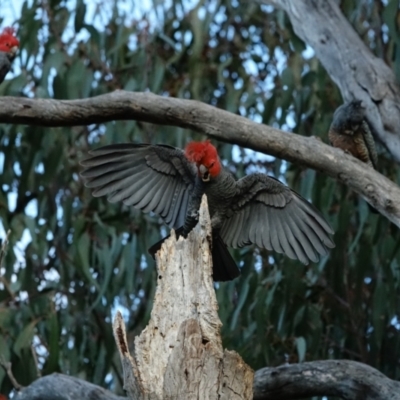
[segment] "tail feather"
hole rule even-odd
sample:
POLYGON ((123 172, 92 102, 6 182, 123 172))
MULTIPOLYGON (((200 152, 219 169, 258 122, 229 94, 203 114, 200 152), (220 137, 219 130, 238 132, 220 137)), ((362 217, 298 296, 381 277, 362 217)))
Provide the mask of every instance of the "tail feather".
POLYGON ((219 235, 213 235, 212 250, 213 272, 213 277, 214 281, 229 281, 234 279, 240 275, 240 271, 236 263, 229 252, 226 245, 222 239, 219 235))
MULTIPOLYGON (((213 280, 218 282, 221 281, 229 281, 234 279, 240 275, 240 271, 236 263, 233 259, 226 246, 219 235, 213 235, 212 250, 213 274, 213 280)), ((156 252, 160 250, 163 243, 170 235, 162 239, 150 247, 148 250, 154 259, 156 252)), ((177 238, 183 234, 183 228, 180 228, 175 231, 177 238)))

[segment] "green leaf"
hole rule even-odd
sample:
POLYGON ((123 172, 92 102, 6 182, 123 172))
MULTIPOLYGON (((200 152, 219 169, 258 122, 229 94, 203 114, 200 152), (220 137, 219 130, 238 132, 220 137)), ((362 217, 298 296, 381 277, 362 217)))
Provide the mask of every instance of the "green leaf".
POLYGON ((38 321, 33 321, 26 325, 17 337, 14 343, 13 348, 14 353, 19 357, 21 357, 21 352, 22 350, 30 348, 32 344, 33 337, 35 333, 35 329, 37 322, 38 321))
POLYGON ((98 285, 97 281, 93 277, 92 273, 90 270, 91 266, 90 259, 90 238, 87 232, 84 232, 80 237, 77 243, 77 248, 79 259, 79 261, 76 266, 81 270, 88 281, 98 289, 98 285))
POLYGON ((77 0, 75 11, 75 17, 74 22, 75 32, 78 33, 84 26, 84 21, 86 13, 86 5, 84 0, 77 0))
POLYGON ((234 330, 237 324, 238 318, 246 300, 248 295, 250 286, 249 283, 250 278, 251 280, 251 276, 252 275, 248 276, 246 280, 242 286, 238 303, 232 317, 231 328, 231 330, 234 330))
MULTIPOLYGON (((0 361, 2 358, 2 361, 9 362, 11 358, 11 355, 10 348, 9 344, 4 336, 5 335, 0 334, 0 361)), ((3 381, 6 376, 6 372, 4 368, 0 368, 0 386, 1 388, 2 384, 3 381)))
POLYGON ((317 75, 315 71, 310 71, 308 72, 302 76, 302 85, 307 87, 312 85, 316 82, 317 78, 317 75))
POLYGON ((281 81, 282 85, 286 85, 289 87, 287 88, 292 88, 294 85, 294 77, 293 72, 291 67, 288 67, 284 69, 281 75, 281 81))
POLYGON ((294 328, 296 328, 302 320, 303 320, 306 308, 305 306, 301 306, 297 311, 293 320, 293 324, 294 328))
POLYGON ((382 341, 383 337, 384 327, 386 321, 387 295, 385 284, 379 279, 376 286, 373 297, 372 319, 373 321, 374 335, 376 344, 379 349, 382 345, 382 341))
POLYGON ((297 337, 295 340, 298 357, 298 362, 300 363, 304 362, 305 358, 307 344, 306 343, 306 339, 305 341, 304 337, 297 337))
POLYGON ((10 325, 11 319, 13 315, 12 309, 0 308, 0 326, 2 327, 6 327, 10 325))
POLYGON ((47 357, 45 365, 43 369, 44 374, 48 374, 59 371, 59 367, 58 362, 59 364, 60 348, 60 329, 59 327, 57 313, 52 313, 48 321, 49 333, 48 348, 49 356, 47 357))

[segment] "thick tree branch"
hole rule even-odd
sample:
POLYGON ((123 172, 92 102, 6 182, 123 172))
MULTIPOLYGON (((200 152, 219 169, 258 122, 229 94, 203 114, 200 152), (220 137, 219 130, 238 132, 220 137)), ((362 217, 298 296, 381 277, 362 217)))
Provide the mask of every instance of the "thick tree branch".
POLYGON ((314 396, 337 396, 343 399, 352 400, 362 399, 367 400, 400 400, 400 382, 391 380, 375 369, 365 364, 344 360, 326 360, 280 366, 276 368, 266 368, 256 371, 254 381, 254 400, 291 400, 314 396))
POLYGON ((339 88, 345 102, 355 99, 361 99, 366 106, 368 119, 380 141, 386 146, 396 161, 400 163, 400 87, 392 70, 380 59, 374 56, 344 16, 335 0, 315 0, 303 1, 281 0, 260 0, 264 3, 268 3, 285 10, 290 19, 296 34, 313 48, 317 56, 339 88))
MULTIPOLYGON (((293 364, 272 368, 263 368, 255 372, 253 391, 254 400, 291 400, 314 396, 335 396, 348 400, 358 399, 369 400, 400 400, 400 382, 391 380, 372 367, 358 362, 343 360, 326 360, 297 364, 293 364)), ((53 374, 37 380, 17 394, 16 399, 21 400, 66 400, 70 398, 100 400, 128 400, 124 397, 117 396, 104 389, 82 380, 62 374, 53 374)))
POLYGON ((233 143, 282 158, 323 172, 343 182, 356 192, 364 197, 387 218, 400 227, 400 188, 388 179, 356 159, 315 139, 288 133, 254 122, 242 117, 197 101, 172 98, 146 93, 116 91, 108 94, 81 100, 65 100, 31 99, 12 97, 0 97, 0 123, 6 123, 51 126, 64 126, 83 125, 114 120, 134 120, 150 122, 155 124, 185 127, 205 134, 217 139, 233 143))
POLYGON ((107 390, 98 386, 74 377, 56 373, 38 379, 28 386, 20 391, 15 397, 17 400, 69 400, 73 399, 80 400, 128 400, 124 397, 117 396, 107 390))

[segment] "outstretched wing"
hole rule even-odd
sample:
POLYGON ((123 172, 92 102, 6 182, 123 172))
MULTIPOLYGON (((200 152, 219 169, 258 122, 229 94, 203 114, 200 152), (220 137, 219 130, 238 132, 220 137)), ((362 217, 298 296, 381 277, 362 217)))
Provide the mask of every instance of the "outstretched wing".
POLYGON ((333 233, 332 228, 315 207, 299 195, 275 179, 263 174, 253 174, 245 177, 238 181, 238 194, 230 216, 225 220, 221 228, 220 234, 224 242, 230 247, 242 247, 253 243, 263 248, 285 254, 292 259, 299 259, 303 264, 308 264, 310 260, 317 263, 319 256, 328 254, 328 248, 336 247, 330 237, 333 233))
POLYGON ((88 154, 92 156, 80 163, 85 168, 81 173, 86 186, 93 189, 93 196, 98 197, 106 195, 110 202, 117 202, 121 201, 125 204, 139 209, 145 212, 153 212, 162 217, 169 227, 176 229, 183 225, 186 213, 189 198, 195 179, 196 173, 195 166, 187 160, 182 150, 170 146, 162 145, 134 144, 117 144, 103 147, 93 150, 88 154))

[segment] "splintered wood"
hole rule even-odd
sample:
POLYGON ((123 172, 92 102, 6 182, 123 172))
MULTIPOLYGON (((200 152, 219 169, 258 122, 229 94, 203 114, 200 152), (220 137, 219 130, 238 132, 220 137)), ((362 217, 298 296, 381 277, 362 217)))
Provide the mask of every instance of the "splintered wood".
POLYGON ((221 324, 217 312, 218 308, 212 278, 212 264, 210 248, 211 226, 206 199, 204 195, 200 209, 199 222, 187 239, 182 238, 176 239, 174 234, 166 240, 157 256, 157 286, 151 318, 148 325, 135 340, 135 358, 130 356, 126 339, 125 328, 121 315, 117 315, 114 322, 114 334, 122 361, 124 372, 124 387, 131 399, 252 399, 253 371, 247 366, 236 352, 223 350, 220 335, 221 324))

